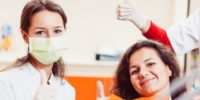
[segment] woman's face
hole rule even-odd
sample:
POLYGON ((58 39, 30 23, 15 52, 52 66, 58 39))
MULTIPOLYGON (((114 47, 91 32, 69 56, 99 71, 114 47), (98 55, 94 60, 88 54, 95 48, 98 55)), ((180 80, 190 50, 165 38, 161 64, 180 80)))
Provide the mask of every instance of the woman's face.
MULTIPOLYGON (((39 37, 39 38, 52 38, 52 37, 58 37, 58 36, 61 36, 64 35, 64 31, 65 31, 65 29, 63 24, 63 20, 61 16, 59 13, 56 13, 56 12, 47 11, 48 10, 41 11, 34 14, 31 19, 30 27, 29 27, 28 33, 25 32, 25 31, 22 31, 22 36, 23 36, 23 38, 25 41, 29 45, 29 39, 31 37, 33 38, 33 37, 39 37)), ((42 63, 40 61, 36 60, 36 62, 33 63, 38 66, 44 66, 44 63, 42 63)), ((38 57, 38 56, 36 58, 42 58, 40 59, 41 60, 41 59, 44 60, 43 58, 44 55, 45 57, 47 56, 48 57, 49 55, 46 55, 47 53, 42 55, 41 55, 38 57)), ((58 55, 54 55, 54 56, 52 56, 50 55, 52 57, 58 57, 58 55)), ((54 52, 51 53, 48 52, 48 54, 53 54, 54 52)), ((52 65, 53 63, 48 62, 48 65, 49 63, 52 65)), ((51 58, 51 59, 49 58, 47 58, 51 60, 55 58, 51 58)), ((53 44, 55 44, 53 42, 49 42, 53 44)), ((47 63, 45 63, 45 65, 47 65, 47 63)), ((58 52, 59 55, 59 52, 62 52, 60 51, 58 52)), ((43 45, 47 47, 46 45, 43 45)), ((44 62, 47 62, 46 60, 44 62)), ((52 47, 51 45, 50 47, 52 47)), ((55 48, 57 50, 57 48, 55 48)), ((37 53, 36 55, 38 55, 37 53)), ((35 59, 32 59, 35 60, 35 59)))
POLYGON ((168 67, 168 66, 164 64, 162 60, 160 58, 155 50, 151 48, 142 48, 137 51, 131 56, 129 66, 130 79, 133 86, 136 90, 141 96, 152 96, 166 94, 167 91, 169 94, 169 76, 171 76, 171 72, 168 67))
POLYGON ((47 38, 59 36, 63 35, 63 33, 65 30, 63 23, 63 21, 61 15, 58 13, 45 10, 43 11, 41 11, 33 15, 31 19, 31 23, 28 33, 30 37, 42 37, 47 38))

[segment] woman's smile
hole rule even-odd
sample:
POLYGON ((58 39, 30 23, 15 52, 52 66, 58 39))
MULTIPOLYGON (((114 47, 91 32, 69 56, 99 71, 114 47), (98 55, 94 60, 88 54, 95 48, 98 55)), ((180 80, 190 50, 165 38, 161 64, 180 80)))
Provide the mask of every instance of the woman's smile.
POLYGON ((144 84, 147 84, 155 80, 157 78, 155 77, 151 78, 145 79, 140 82, 140 86, 142 87, 146 85, 144 84))

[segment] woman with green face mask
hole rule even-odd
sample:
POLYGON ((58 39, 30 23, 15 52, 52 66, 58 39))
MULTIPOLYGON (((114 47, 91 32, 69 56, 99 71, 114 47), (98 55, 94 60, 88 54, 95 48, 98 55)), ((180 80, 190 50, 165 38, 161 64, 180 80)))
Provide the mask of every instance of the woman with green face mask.
POLYGON ((62 8, 57 4, 49 0, 32 0, 27 3, 23 9, 21 16, 21 22, 20 26, 21 30, 21 34, 25 42, 28 46, 28 54, 24 58, 18 59, 16 63, 8 68, 0 70, 0 96, 2 100, 75 100, 75 90, 67 81, 63 80, 64 74, 64 66, 63 62, 61 58, 62 55, 66 49, 66 39, 65 34, 67 18, 62 8))

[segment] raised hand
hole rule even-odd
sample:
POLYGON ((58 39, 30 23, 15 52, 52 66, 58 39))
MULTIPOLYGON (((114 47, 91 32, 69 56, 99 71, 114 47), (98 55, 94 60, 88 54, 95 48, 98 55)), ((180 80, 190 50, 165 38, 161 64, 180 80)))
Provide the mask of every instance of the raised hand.
POLYGON ((107 97, 105 96, 103 83, 101 81, 97 81, 97 96, 96 100, 110 100, 109 97, 107 97))
POLYGON ((133 23, 140 29, 144 27, 145 27, 146 23, 147 25, 148 20, 149 19, 136 9, 132 0, 124 0, 118 5, 117 12, 117 18, 120 20, 131 21, 133 23))
POLYGON ((48 80, 48 78, 44 70, 41 70, 39 71, 41 75, 41 84, 36 93, 34 97, 34 100, 56 100, 56 98, 57 92, 55 88, 50 85, 47 84, 48 80))

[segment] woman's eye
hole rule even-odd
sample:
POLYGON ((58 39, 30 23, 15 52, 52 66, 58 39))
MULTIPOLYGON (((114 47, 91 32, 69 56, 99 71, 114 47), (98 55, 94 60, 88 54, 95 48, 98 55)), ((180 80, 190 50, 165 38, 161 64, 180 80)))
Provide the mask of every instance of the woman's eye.
POLYGON ((44 35, 46 33, 43 31, 39 31, 35 33, 36 35, 41 36, 39 35, 44 35))
POLYGON ((54 30, 54 33, 58 34, 64 32, 61 30, 54 30))
POLYGON ((157 63, 149 63, 148 62, 147 67, 151 67, 157 63))
POLYGON ((136 70, 131 71, 131 75, 135 75, 139 73, 139 69, 134 69, 136 70))

